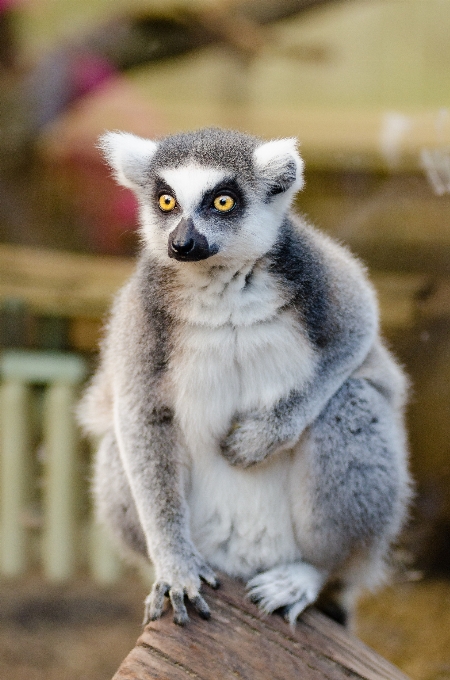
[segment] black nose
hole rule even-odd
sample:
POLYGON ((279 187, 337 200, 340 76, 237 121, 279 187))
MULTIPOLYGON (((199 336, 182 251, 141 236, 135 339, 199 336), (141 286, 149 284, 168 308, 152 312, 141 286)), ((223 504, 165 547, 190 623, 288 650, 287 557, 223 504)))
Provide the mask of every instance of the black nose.
POLYGON ((168 242, 168 255, 172 258, 183 261, 196 261, 205 259, 216 253, 218 249, 214 246, 210 247, 207 238, 196 229, 193 220, 190 218, 186 219, 182 218, 175 230, 170 234, 168 242))
POLYGON ((182 239, 179 238, 172 240, 172 248, 175 252, 179 254, 184 255, 188 254, 194 248, 195 244, 194 239, 190 238, 182 239))

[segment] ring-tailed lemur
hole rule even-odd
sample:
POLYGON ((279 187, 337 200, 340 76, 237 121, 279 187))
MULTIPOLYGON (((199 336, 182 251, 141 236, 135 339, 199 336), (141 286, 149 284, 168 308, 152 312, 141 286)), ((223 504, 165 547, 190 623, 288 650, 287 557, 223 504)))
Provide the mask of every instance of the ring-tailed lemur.
POLYGON ((119 183, 132 189, 139 200, 143 247, 136 271, 116 299, 103 344, 101 364, 81 404, 81 418, 86 430, 103 436, 96 459, 94 488, 99 514, 128 548, 151 558, 157 578, 145 605, 145 622, 161 616, 165 595, 170 596, 176 624, 186 623, 185 595, 206 619, 210 610, 199 592, 202 580, 215 587, 214 568, 248 581, 249 594, 267 613, 281 608, 291 624, 326 586, 345 604, 360 585, 372 585, 380 576, 388 549, 401 528, 409 495, 403 412, 406 388, 403 374, 379 338, 377 301, 361 265, 343 248, 289 212, 293 196, 303 183, 303 164, 292 138, 266 142, 237 132, 207 129, 168 137, 156 142, 121 133, 107 133, 100 142, 119 183))

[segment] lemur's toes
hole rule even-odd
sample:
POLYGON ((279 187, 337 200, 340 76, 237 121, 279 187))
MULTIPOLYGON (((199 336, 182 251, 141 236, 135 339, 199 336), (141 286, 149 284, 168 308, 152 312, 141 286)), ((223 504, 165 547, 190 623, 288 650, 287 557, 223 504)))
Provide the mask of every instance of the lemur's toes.
POLYGON ((303 597, 293 604, 284 608, 284 616, 285 620, 289 623, 291 627, 294 627, 297 620, 299 616, 305 609, 310 603, 305 594, 303 597))
POLYGON ((267 614, 284 607, 287 619, 293 626, 297 617, 307 606, 315 601, 324 581, 325 575, 308 563, 298 562, 277 567, 257 575, 247 583, 248 596, 254 602, 267 614))
POLYGON ((172 588, 169 593, 170 598, 174 612, 173 619, 174 623, 178 625, 183 626, 187 624, 189 620, 189 618, 184 602, 184 590, 175 590, 172 588))
POLYGON ((207 565, 203 565, 199 571, 199 575, 202 580, 215 590, 221 585, 215 574, 213 570, 207 565))
POLYGON ((200 617, 207 620, 211 617, 209 606, 208 605, 202 596, 199 594, 189 599, 197 611, 200 617))
POLYGON ((163 609, 165 596, 168 592, 170 587, 169 584, 163 581, 159 581, 154 584, 152 589, 145 602, 143 625, 145 625, 151 621, 156 620, 161 617, 163 609))

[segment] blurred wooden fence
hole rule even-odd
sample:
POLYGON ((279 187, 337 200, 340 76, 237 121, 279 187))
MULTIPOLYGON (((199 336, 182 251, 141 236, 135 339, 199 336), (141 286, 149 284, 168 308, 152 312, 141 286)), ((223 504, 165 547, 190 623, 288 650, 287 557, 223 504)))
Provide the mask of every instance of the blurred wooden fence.
POLYGON ((38 562, 46 578, 53 581, 61 581, 73 576, 80 565, 87 567, 96 580, 104 583, 113 581, 120 574, 120 565, 107 538, 95 524, 90 507, 80 515, 77 507, 86 497, 87 478, 79 480, 79 466, 80 444, 74 414, 79 388, 87 373, 87 363, 81 356, 71 353, 11 349, 3 352, 0 361, 0 377, 1 524, 0 572, 6 576, 19 576, 38 562), (87 536, 82 540, 83 529, 87 536))
POLYGON ((50 581, 68 579, 81 569, 86 570, 100 583, 112 582, 120 575, 121 565, 107 537, 95 522, 89 497, 90 451, 94 443, 82 443, 75 419, 75 408, 81 386, 89 373, 92 353, 96 348, 102 320, 114 293, 132 269, 132 262, 128 260, 75 255, 2 245, 0 249, 0 301, 2 342, 3 348, 0 353, 0 573, 11 578, 38 567, 50 581), (66 351, 57 349, 58 342, 66 351))

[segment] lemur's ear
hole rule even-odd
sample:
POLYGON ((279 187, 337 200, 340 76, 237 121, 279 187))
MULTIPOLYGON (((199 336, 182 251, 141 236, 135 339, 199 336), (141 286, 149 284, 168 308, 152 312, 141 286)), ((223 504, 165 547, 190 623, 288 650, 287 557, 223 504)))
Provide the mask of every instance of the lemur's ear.
POLYGON ((266 181, 268 186, 268 196, 274 196, 290 189, 296 191, 302 188, 304 184, 303 172, 304 164, 297 150, 297 140, 294 138, 284 138, 286 139, 275 140, 265 143, 257 147, 254 153, 254 159, 257 170, 266 181))
POLYGON ((106 159, 114 171, 116 180, 122 185, 135 190, 145 186, 149 164, 157 148, 157 143, 151 140, 142 138, 129 133, 117 132, 108 132, 100 137, 98 144, 106 159))

